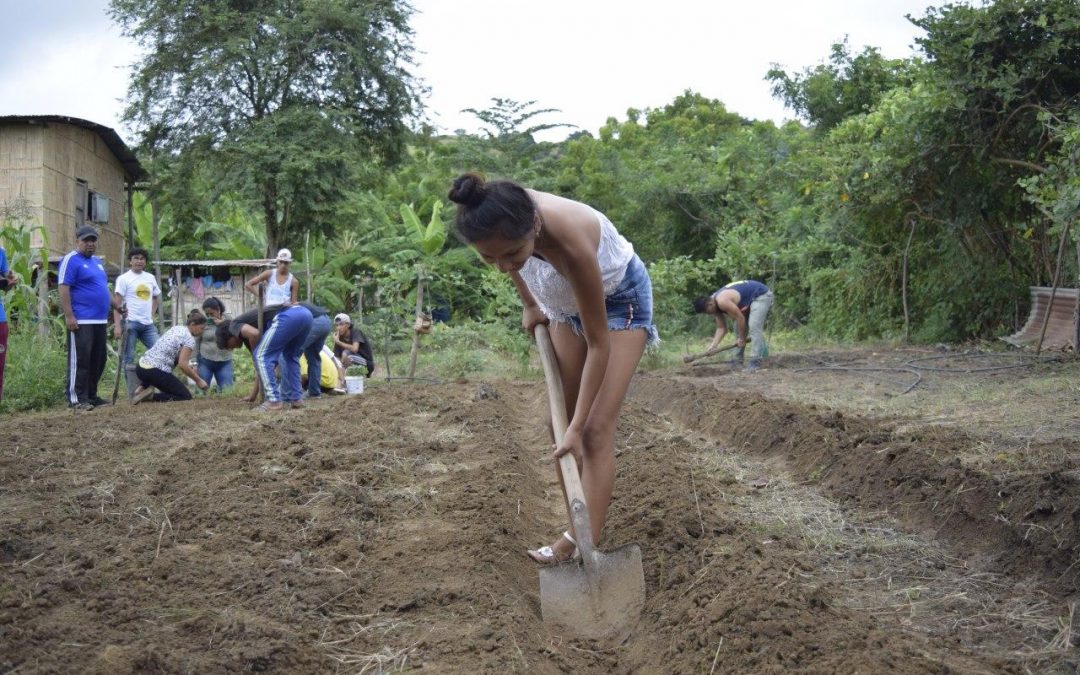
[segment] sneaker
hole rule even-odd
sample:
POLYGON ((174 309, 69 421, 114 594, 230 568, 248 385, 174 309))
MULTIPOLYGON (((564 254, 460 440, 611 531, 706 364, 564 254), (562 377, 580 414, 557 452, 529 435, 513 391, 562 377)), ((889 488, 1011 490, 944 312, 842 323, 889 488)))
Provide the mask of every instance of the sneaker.
POLYGON ((96 407, 111 405, 108 401, 100 397, 96 396, 90 399, 91 404, 96 407))
POLYGON ((751 360, 745 369, 745 373, 754 373, 759 371, 761 367, 761 363, 760 360, 751 360))
POLYGON ((156 392, 153 386, 140 386, 135 392, 131 401, 132 405, 135 405, 143 401, 152 396, 156 392))
POLYGON ((306 407, 302 400, 296 400, 294 401, 287 402, 288 407, 295 409, 301 409, 306 407))
POLYGON ((76 411, 84 412, 86 411, 90 411, 94 409, 94 405, 88 401, 81 401, 72 407, 76 411))

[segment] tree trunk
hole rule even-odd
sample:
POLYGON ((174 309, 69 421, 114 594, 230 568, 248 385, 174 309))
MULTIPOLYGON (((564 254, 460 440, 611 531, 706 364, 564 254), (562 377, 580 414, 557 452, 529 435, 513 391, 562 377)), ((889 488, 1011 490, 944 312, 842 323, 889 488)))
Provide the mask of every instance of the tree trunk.
POLYGON ((264 212, 264 224, 267 242, 267 249, 266 253, 267 257, 273 257, 279 246, 276 197, 276 189, 272 182, 264 186, 263 208, 264 212))
MULTIPOLYGON (((414 325, 414 332, 410 356, 410 364, 408 373, 408 377, 413 378, 415 374, 420 338, 421 334, 416 325, 414 325)), ((416 301, 416 318, 418 322, 422 313, 423 305, 423 296, 424 290, 422 273, 418 272, 418 281, 416 301)))
POLYGON ((910 321, 907 286, 908 288, 908 266, 910 249, 917 221, 915 217, 911 217, 911 225, 903 256, 902 281, 902 297, 904 320, 903 341, 907 344, 910 340, 910 321))

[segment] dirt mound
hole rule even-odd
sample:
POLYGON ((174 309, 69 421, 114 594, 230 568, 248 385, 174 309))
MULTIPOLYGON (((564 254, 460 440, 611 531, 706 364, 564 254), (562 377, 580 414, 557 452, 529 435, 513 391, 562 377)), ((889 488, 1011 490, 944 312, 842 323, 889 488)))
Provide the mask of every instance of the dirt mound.
POLYGON ((986 557, 989 568, 1018 576, 1031 575, 1057 595, 1072 596, 1080 589, 1080 567, 1075 564, 1080 552, 1080 495, 1076 469, 1080 446, 1076 440, 1028 444, 1024 452, 1059 458, 1042 471, 993 476, 966 465, 960 460, 969 448, 982 442, 978 436, 932 427, 915 430, 902 422, 847 416, 839 412, 772 401, 751 393, 720 391, 709 379, 639 378, 634 398, 704 434, 751 453, 777 459, 798 476, 826 487, 830 494, 863 510, 883 510, 912 527, 944 539, 959 549, 986 557))
MULTIPOLYGON (((1010 662, 903 628, 851 607, 844 584, 818 570, 796 535, 764 529, 739 506, 761 491, 702 462, 727 451, 695 440, 700 431, 813 474, 853 502, 877 505, 915 492, 914 463, 894 474, 876 473, 877 492, 854 481, 858 457, 885 457, 895 446, 906 448, 881 467, 902 466, 921 451, 914 440, 900 442, 867 420, 850 420, 758 400, 732 401, 677 380, 642 377, 620 423, 617 484, 604 550, 635 541, 643 550, 647 601, 641 622, 626 645, 606 650, 552 631, 540 620, 537 568, 523 550, 553 540, 566 525, 542 424, 543 390, 537 382, 370 388, 363 396, 319 402, 305 410, 266 416, 225 400, 24 416, 5 424, 15 442, 0 449, 0 671, 377 672, 415 667, 446 672, 935 672, 1014 669, 1010 662), (734 411, 736 424, 720 424, 717 410, 734 411)), ((1069 508, 1066 495, 1042 490, 1048 523, 1069 508)), ((942 484, 961 506, 972 491, 958 472, 942 484)), ((943 532, 967 517, 968 509, 956 507, 943 532)), ((924 511, 912 507, 902 512, 914 520, 924 511)))

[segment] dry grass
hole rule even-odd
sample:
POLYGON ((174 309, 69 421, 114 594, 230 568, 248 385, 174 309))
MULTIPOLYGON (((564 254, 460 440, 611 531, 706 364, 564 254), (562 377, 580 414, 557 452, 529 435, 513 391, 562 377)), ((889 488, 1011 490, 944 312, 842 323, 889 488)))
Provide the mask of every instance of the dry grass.
POLYGON ((983 654, 991 654, 1029 670, 1054 672, 1079 659, 1074 629, 1075 604, 1065 607, 1042 592, 998 575, 973 571, 939 544, 900 530, 883 515, 866 514, 857 519, 812 487, 794 483, 789 477, 749 458, 701 443, 691 462, 697 488, 708 484, 723 501, 735 507, 746 520, 747 528, 765 541, 780 538, 796 544, 814 571, 800 576, 821 578, 839 588, 844 606, 915 633, 956 639, 983 654), (745 485, 760 485, 767 476, 766 487, 740 491, 729 487, 732 480, 745 485))

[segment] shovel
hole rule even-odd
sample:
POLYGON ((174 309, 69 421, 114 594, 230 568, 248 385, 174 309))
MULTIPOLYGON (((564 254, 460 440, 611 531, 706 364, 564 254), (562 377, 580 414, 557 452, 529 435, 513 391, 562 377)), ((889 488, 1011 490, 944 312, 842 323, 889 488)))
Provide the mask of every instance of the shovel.
MULTIPOLYGON (((569 453, 559 457, 559 468, 568 510, 581 560, 540 569, 540 591, 543 622, 561 627, 577 636, 610 644, 620 644, 626 640, 639 619, 644 603, 644 581, 640 547, 630 544, 609 553, 602 553, 594 548, 590 518, 575 459, 569 453)), ((567 426, 567 416, 562 386, 547 326, 537 325, 535 332, 546 380, 554 436, 557 444, 561 443, 567 426)))

